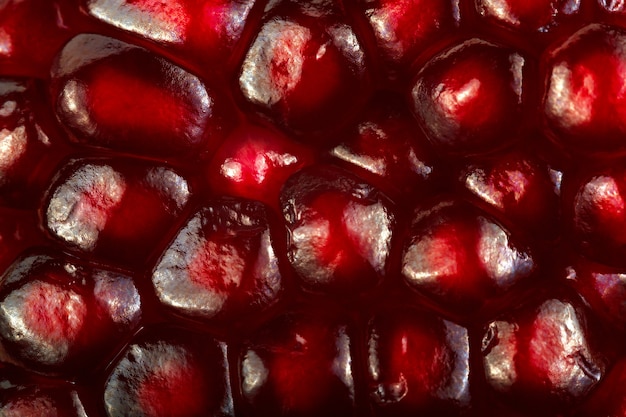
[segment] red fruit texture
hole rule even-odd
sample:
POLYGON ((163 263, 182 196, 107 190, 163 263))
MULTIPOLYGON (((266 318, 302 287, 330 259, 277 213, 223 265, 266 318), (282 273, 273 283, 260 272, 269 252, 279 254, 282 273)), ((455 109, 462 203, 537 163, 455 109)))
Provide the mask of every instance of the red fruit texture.
POLYGON ((626 417, 626 2, 605 0, 0 0, 0 417, 626 417))

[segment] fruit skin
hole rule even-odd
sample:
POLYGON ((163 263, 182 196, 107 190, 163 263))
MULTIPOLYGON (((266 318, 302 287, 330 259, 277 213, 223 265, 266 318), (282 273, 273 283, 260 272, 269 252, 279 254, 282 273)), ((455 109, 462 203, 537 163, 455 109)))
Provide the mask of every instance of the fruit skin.
POLYGON ((624 148, 622 129, 624 10, 620 3, 597 0, 318 0, 310 2, 291 0, 6 0, 0 2, 0 414, 86 417, 151 416, 467 416, 622 417, 625 340, 623 228, 624 148))

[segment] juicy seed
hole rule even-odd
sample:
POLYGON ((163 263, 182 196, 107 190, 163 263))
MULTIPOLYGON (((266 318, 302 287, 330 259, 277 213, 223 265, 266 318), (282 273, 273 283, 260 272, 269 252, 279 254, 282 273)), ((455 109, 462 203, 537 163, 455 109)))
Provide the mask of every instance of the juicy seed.
POLYGON ((352 170, 358 175, 368 179, 374 185, 391 196, 401 198, 411 194, 429 190, 432 184, 437 159, 421 133, 415 121, 405 109, 398 105, 399 98, 395 96, 376 96, 358 122, 347 134, 347 138, 331 150, 331 155, 346 163, 345 167, 352 170))
POLYGON ((223 128, 215 99, 198 78, 178 67, 139 48, 117 40, 97 35, 79 35, 71 40, 63 49, 52 71, 56 95, 56 108, 58 116, 70 130, 75 141, 89 145, 142 153, 148 150, 149 154, 165 156, 174 153, 190 153, 202 149, 207 140, 220 142, 218 134, 223 128))
POLYGON ((418 311, 395 308, 390 311, 384 311, 378 314, 370 321, 368 341, 368 377, 370 381, 370 395, 380 416, 411 416, 416 408, 434 414, 453 414, 468 406, 470 401, 469 380, 469 342, 467 330, 458 325, 418 311))
POLYGON ((459 1, 407 0, 385 0, 378 2, 360 2, 363 6, 363 11, 375 35, 378 47, 385 59, 392 66, 407 67, 411 60, 430 47, 432 42, 436 42, 439 36, 444 33, 453 31, 458 24, 459 17, 459 1))
POLYGON ((244 201, 226 201, 213 203, 193 216, 164 253, 153 272, 152 281, 160 302, 182 314, 208 319, 218 316, 229 317, 243 313, 258 312, 271 305, 277 300, 282 287, 281 277, 267 222, 265 209, 261 204, 244 201))
POLYGON ((345 117, 366 98, 369 86, 364 54, 358 39, 351 28, 337 17, 335 11, 313 6, 309 9, 296 3, 295 7, 304 9, 292 18, 282 17, 279 13, 283 4, 286 9, 291 3, 285 0, 267 13, 266 19, 244 60, 239 77, 239 86, 246 100, 262 111, 268 113, 275 119, 294 131, 310 131, 325 130, 344 122, 345 117))
POLYGON ((596 24, 586 27, 573 34, 564 44, 549 54, 546 94, 544 100, 544 111, 547 122, 554 132, 553 139, 567 146, 584 152, 623 153, 626 148, 623 143, 624 127, 624 111, 626 104, 623 93, 624 83, 623 67, 626 63, 626 56, 621 46, 626 40, 626 33, 621 29, 596 24))
POLYGON ((0 289, 0 342, 4 350, 18 363, 23 363, 37 372, 49 372, 71 374, 77 371, 76 365, 90 363, 97 359, 93 354, 111 347, 112 341, 106 338, 120 336, 133 330, 140 318, 141 310, 139 295, 130 277, 112 271, 92 268, 70 262, 60 257, 45 255, 30 255, 15 262, 3 277, 0 289))
POLYGON ((578 12, 580 7, 580 1, 576 0, 506 0, 502 1, 496 0, 476 0, 476 8, 481 15, 488 19, 491 19, 498 24, 513 29, 528 32, 536 31, 541 32, 546 32, 560 20, 565 16, 572 15, 578 12))
POLYGON ((73 161, 66 169, 70 176, 62 179, 52 190, 45 214, 47 227, 55 236, 81 252, 92 252, 97 255, 132 264, 141 264, 150 252, 155 239, 159 239, 184 209, 190 194, 186 180, 168 168, 136 162, 127 165, 112 161, 113 167, 104 160, 93 161, 73 161))
POLYGON ((129 345, 124 355, 114 367, 112 373, 106 383, 104 398, 107 415, 111 417, 123 415, 142 415, 161 417, 203 417, 207 412, 222 416, 232 416, 232 400, 229 395, 225 379, 227 367, 222 346, 205 338, 173 330, 166 337, 156 336, 153 332, 143 333, 136 342, 129 345))
POLYGON ((110 1, 106 0, 83 0, 86 9, 91 16, 113 26, 154 42, 166 48, 175 50, 178 54, 202 59, 203 63, 211 67, 208 71, 221 71, 219 64, 230 58, 233 48, 241 38, 247 18, 254 4, 253 0, 238 1, 214 0, 204 2, 175 0, 166 2, 150 0, 135 1, 127 0, 110 1))
POLYGON ((333 293, 358 293, 375 286, 386 273, 386 263, 389 255, 394 218, 390 204, 381 193, 367 184, 358 183, 346 173, 334 167, 317 167, 313 169, 303 170, 293 176, 283 188, 281 203, 289 234, 287 255, 304 288, 314 291, 333 293))
POLYGON ((402 277, 411 287, 442 304, 448 309, 468 313, 482 308, 508 291, 521 281, 528 280, 537 267, 532 254, 528 249, 522 247, 504 227, 472 207, 462 202, 447 201, 430 208, 419 208, 406 238, 402 261, 402 277))
POLYGON ((314 157, 311 149, 294 142, 279 132, 255 126, 242 126, 231 134, 217 152, 207 170, 207 178, 212 189, 217 193, 246 198, 264 202, 274 208, 278 208, 280 190, 288 178, 300 169, 313 163, 314 157))
POLYGON ((241 360, 241 374, 244 399, 249 407, 249 415, 300 416, 311 416, 326 415, 334 417, 345 416, 353 416, 354 384, 351 366, 351 340, 345 324, 335 323, 332 319, 316 317, 304 314, 281 317, 255 339, 250 342, 244 351, 241 360))
POLYGON ((414 112, 432 143, 446 152, 459 153, 483 153, 504 147, 518 136, 522 127, 524 92, 526 88, 524 75, 527 64, 525 58, 518 53, 492 44, 479 39, 471 39, 435 57, 424 66, 415 79, 411 93, 414 112))
POLYGON ((520 312, 510 318, 493 321, 487 326, 483 342, 483 360, 487 381, 492 388, 502 393, 517 405, 524 408, 556 409, 570 406, 588 393, 600 380, 604 372, 604 361, 589 344, 584 315, 576 305, 569 301, 552 298, 544 301, 535 308, 520 312), (545 402, 541 404, 523 403, 529 398, 540 398, 545 402))
POLYGON ((584 253, 593 258, 617 266, 626 266, 624 255, 625 246, 624 233, 626 229, 626 216, 623 190, 626 184, 626 170, 617 166, 614 170, 596 173, 591 177, 581 183, 571 204, 572 213, 571 226, 584 253))

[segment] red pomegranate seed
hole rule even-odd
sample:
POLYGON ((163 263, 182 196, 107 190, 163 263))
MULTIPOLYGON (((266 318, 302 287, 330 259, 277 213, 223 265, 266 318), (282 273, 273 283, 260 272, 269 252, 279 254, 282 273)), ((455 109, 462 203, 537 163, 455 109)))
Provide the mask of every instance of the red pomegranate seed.
POLYGON ((228 200, 213 202, 194 215, 181 230, 159 261, 152 274, 152 281, 160 301, 166 306, 183 315, 204 319, 221 318, 231 318, 252 312, 257 313, 276 302, 282 287, 282 281, 268 224, 266 209, 257 202, 228 200))
POLYGON ((221 114, 220 103, 198 78, 162 58, 156 56, 141 48, 99 35, 81 34, 72 39, 60 53, 52 70, 53 84, 52 92, 58 116, 72 134, 72 139, 76 142, 146 155, 170 156, 202 151, 209 141, 213 144, 220 143, 225 124, 221 114))
POLYGON ((413 118, 404 108, 397 104, 401 101, 395 96, 376 96, 356 125, 346 133, 347 138, 331 150, 331 154, 338 159, 346 162, 346 167, 368 180, 373 184, 390 195, 397 198, 431 189, 437 159, 413 118))
POLYGON ((507 220, 535 236, 542 235, 552 238, 558 231, 560 182, 562 173, 551 170, 548 165, 533 155, 517 151, 507 153, 503 153, 468 164, 463 170, 460 176, 461 183, 468 192, 485 207, 503 215, 507 220))
POLYGON ((245 402, 244 414, 248 415, 287 416, 311 417, 324 415, 333 417, 346 416, 354 416, 354 383, 352 369, 351 341, 348 326, 318 314, 299 313, 282 317, 271 323, 258 335, 246 344, 240 360, 240 374, 243 398, 245 402))
POLYGON ((489 323, 485 330, 482 349, 483 363, 487 382, 494 391, 503 394, 502 398, 512 402, 518 408, 547 412, 557 415, 556 410, 562 410, 583 400, 603 377, 605 368, 604 358, 593 347, 594 339, 589 333, 584 312, 577 302, 566 298, 560 297, 543 300, 537 305, 526 306, 489 323))
POLYGON ((368 337, 368 373, 370 396, 373 400, 377 416, 387 416, 391 417, 410 416, 420 412, 426 415, 454 415, 469 404, 470 399, 469 372, 469 340, 467 330, 461 326, 424 312, 395 307, 379 313, 370 321, 368 337))
POLYGON ((109 417, 125 415, 142 415, 158 417, 199 417, 208 415, 233 416, 232 401, 227 375, 228 369, 223 345, 205 337, 175 329, 153 329, 142 333, 127 347, 125 353, 114 366, 107 380, 104 392, 104 400, 106 412, 109 417))
POLYGON ((361 183, 337 167, 317 165, 297 173, 288 180, 281 195, 281 203, 289 235, 287 246, 287 255, 304 288, 310 291, 340 294, 357 293, 370 289, 378 283, 385 274, 391 243, 392 230, 395 220, 390 202, 378 191, 366 183, 361 183))
POLYGON ((135 161, 91 160, 72 161, 65 169, 51 190, 46 206, 44 217, 45 224, 52 235, 73 249, 85 253, 92 253, 99 257, 134 265, 142 264, 157 242, 180 216, 191 194, 185 179, 169 168, 135 161))
POLYGON ((31 79, 17 78, 0 78, 0 191, 2 195, 0 199, 0 204, 11 206, 27 205, 32 207, 37 204, 40 197, 48 185, 48 178, 52 175, 56 167, 58 150, 54 150, 59 144, 56 137, 50 137, 52 133, 42 126, 39 115, 34 108, 41 93, 38 85, 31 79))
POLYGON ((455 32, 458 26, 460 18, 460 11, 459 0, 363 0, 358 2, 359 6, 363 11, 376 38, 376 44, 388 65, 395 67, 408 67, 412 60, 432 47, 432 43, 439 41, 443 36, 455 32))
POLYGON ((5 417, 27 417, 31 416, 44 417, 84 417, 85 411, 75 392, 71 393, 36 389, 22 390, 10 395, 6 399, 0 400, 0 413, 5 417))
POLYGON ((573 280, 573 284, 576 289, 593 308, 594 312, 602 316, 607 322, 620 327, 626 327, 626 306, 623 301, 626 300, 626 271, 622 268, 616 268, 592 262, 582 258, 577 260, 575 264, 568 269, 568 278, 573 280))
POLYGON ((2 346, 14 361, 27 366, 39 372, 72 374, 78 370, 77 365, 84 365, 97 360, 97 354, 111 348, 115 342, 114 338, 131 332, 137 324, 141 311, 139 296, 131 278, 112 271, 82 266, 65 259, 46 255, 31 255, 21 259, 11 266, 3 277, 0 293, 0 339, 2 346))
POLYGON ((574 197, 567 200, 568 208, 571 212, 571 226, 577 242, 585 254, 595 259, 614 265, 625 265, 624 232, 626 231, 626 216, 624 209, 623 191, 626 186, 626 171, 621 165, 616 165, 610 169, 598 171, 576 184, 576 189, 574 197))
POLYGON ((207 170, 207 180, 215 193, 246 198, 263 202, 278 210, 279 193, 287 178, 303 167, 312 164, 314 157, 312 150, 292 140, 280 132, 272 129, 252 125, 250 126, 241 126, 232 133, 216 153, 207 170))
POLYGON ((248 50, 239 74, 239 87, 246 101, 278 122, 295 131, 307 133, 322 131, 346 122, 348 116, 358 109, 367 97, 370 84, 364 54, 359 41, 352 29, 342 18, 337 4, 329 0, 318 1, 310 4, 289 0, 272 3, 256 38, 248 50))
POLYGON ((72 31, 67 27, 60 10, 59 2, 47 0, 7 0, 0 3, 0 67, 3 75, 38 77, 45 77, 49 70, 51 62, 59 48, 71 37, 72 31))
POLYGON ((500 224, 491 217, 468 204, 460 201, 448 200, 417 210, 405 238, 402 261, 402 275, 405 282, 411 287, 442 305, 448 310, 469 313, 487 307, 516 285, 531 278, 537 267, 533 253, 500 224))
POLYGON ((546 32, 557 23, 558 19, 564 15, 571 15, 577 13, 580 7, 581 0, 475 0, 476 8, 481 15, 503 26, 528 32, 537 31, 546 32))
POLYGON ((515 140, 523 127, 525 90, 533 87, 526 86, 525 74, 527 66, 526 59, 515 51, 495 45, 479 39, 471 39, 436 56, 423 67, 414 80, 411 95, 414 112, 430 140, 445 153, 483 153, 502 148, 515 140))
POLYGON ((592 24, 580 30, 548 54, 546 65, 546 88, 544 100, 544 112, 547 124, 552 130, 552 139, 570 150, 578 150, 584 152, 624 153, 626 147, 623 142, 626 101, 621 93, 624 84, 622 67, 626 64, 626 56, 619 46, 626 38, 626 33, 620 29, 598 24, 592 24))
POLYGON ((171 0, 166 2, 150 0, 124 0, 113 2, 106 0, 81 0, 89 14, 106 23, 134 34, 163 46, 169 48, 211 71, 220 71, 224 68, 217 64, 227 60, 242 35, 247 18, 254 4, 253 0, 232 1, 222 0, 199 1, 195 0, 171 0))

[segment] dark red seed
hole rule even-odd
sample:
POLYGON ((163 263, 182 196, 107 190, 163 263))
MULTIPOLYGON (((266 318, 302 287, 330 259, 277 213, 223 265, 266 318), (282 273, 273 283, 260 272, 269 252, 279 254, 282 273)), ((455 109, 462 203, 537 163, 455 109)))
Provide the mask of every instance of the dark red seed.
POLYGON ((626 214, 624 210, 624 193, 626 189, 626 171, 621 165, 616 165, 610 168, 594 172, 575 185, 576 189, 574 197, 566 201, 570 216, 570 225, 579 246, 586 255, 594 259, 616 266, 620 265, 625 266, 626 242, 626 214))
POLYGON ((202 152, 206 146, 213 146, 221 142, 226 124, 222 112, 220 100, 195 76, 142 48, 100 35, 81 34, 72 39, 59 54, 52 69, 52 92, 58 117, 71 133, 72 140, 88 145, 132 152, 141 155, 172 156, 202 152))
POLYGON ((535 305, 526 306, 489 323, 485 329, 482 351, 484 369, 487 382, 493 390, 519 408, 556 414, 559 409, 564 409, 580 402, 586 397, 604 376, 606 364, 594 345, 595 339, 590 335, 584 311, 578 302, 563 298, 548 298, 535 305))
POLYGON ((209 415, 228 417, 234 416, 224 345, 204 336, 176 329, 161 329, 144 331, 128 346, 112 369, 104 388, 104 401, 106 413, 110 417, 135 415, 161 417, 203 417, 209 415))
POLYGON ((416 413, 427 415, 455 415, 470 404, 470 396, 469 339, 467 330, 458 325, 423 312, 394 306, 391 310, 378 312, 370 322, 368 337, 368 369, 369 393, 377 416, 387 416, 391 417, 410 416, 416 413))
POLYGON ((207 170, 207 179, 212 190, 217 193, 261 201, 277 209, 279 205, 279 193, 287 178, 303 167, 311 164, 314 159, 312 150, 298 143, 276 130, 252 125, 238 127, 225 141, 221 148, 217 150, 207 170))
POLYGON ((626 34, 622 29, 598 24, 592 24, 578 31, 547 55, 546 70, 546 88, 544 100, 544 112, 546 121, 552 132, 551 138, 569 150, 613 154, 626 152, 624 110, 626 106, 626 100, 621 92, 623 88, 623 68, 626 62, 626 56, 620 45, 626 40, 626 34))
POLYGON ((244 415, 253 416, 258 415, 312 417, 316 416, 343 417, 355 416, 354 401, 354 378, 352 368, 351 335, 346 323, 337 322, 323 314, 294 314, 282 317, 266 326, 259 335, 247 342, 240 360, 240 374, 243 398, 245 402, 244 415))
POLYGON ((402 199, 409 195, 424 193, 431 188, 437 159, 412 115, 403 107, 398 105, 401 101, 396 95, 376 96, 357 123, 345 135, 345 140, 330 151, 333 156, 345 162, 345 166, 395 198, 402 199))
POLYGON ((516 150, 472 162, 465 166, 460 176, 460 181, 463 187, 482 205, 502 215, 513 224, 536 237, 542 236, 553 237, 558 233, 559 221, 559 202, 562 172, 550 169, 548 165, 533 155, 516 150))
POLYGON ((355 294, 371 289, 385 276, 395 219, 391 204, 385 196, 368 184, 361 182, 338 168, 331 166, 317 165, 298 172, 288 180, 281 194, 281 203, 288 231, 287 256, 303 287, 311 291, 335 294, 355 294))
POLYGON ((309 5, 289 0, 284 0, 272 4, 256 37, 248 50, 239 73, 239 87, 246 101, 260 111, 269 115, 276 121, 297 132, 312 133, 324 131, 345 123, 368 97, 370 82, 364 54, 358 38, 338 10, 338 5, 328 0, 319 1, 309 5))
POLYGON ((214 201, 196 213, 179 232, 158 262, 152 274, 152 281, 157 295, 163 304, 180 314, 205 320, 229 318, 233 320, 245 313, 258 313, 276 302, 283 287, 282 279, 269 228, 266 209, 260 203, 236 200, 214 201))
POLYGON ((432 206, 417 209, 404 239, 401 274, 405 282, 420 293, 432 299, 450 311, 469 313, 491 307, 490 304, 500 298, 517 285, 531 278, 536 270, 537 265, 531 250, 503 226, 488 215, 462 201, 444 200, 432 206))
POLYGON ((103 352, 115 346, 115 338, 128 334, 134 330, 141 315, 141 304, 138 292, 131 278, 115 271, 77 264, 70 259, 46 255, 36 254, 21 258, 13 264, 2 278, 0 290, 0 341, 11 361, 30 368, 37 372, 72 374, 85 371, 80 366, 92 365, 103 352))
POLYGON ((51 63, 57 51, 70 37, 72 33, 63 20, 58 2, 47 0, 7 0, 0 3, 0 68, 2 68, 2 75, 23 76, 45 78, 48 74, 51 63))
POLYGON ((502 1, 496 0, 476 0, 476 9, 483 16, 493 21, 498 24, 515 30, 519 30, 523 32, 531 32, 535 31, 546 32, 556 25, 560 18, 577 13, 580 7, 580 0, 506 0, 502 1))
POLYGON ((81 0, 90 15, 106 23, 172 50, 197 65, 202 63, 203 69, 213 72, 218 72, 224 69, 223 62, 229 59, 233 49, 237 44, 243 32, 246 21, 254 3, 252 0, 234 1, 222 0, 200 1, 195 0, 189 1, 173 0, 165 2, 157 2, 150 0, 123 0, 112 3, 106 0, 81 0))
POLYGON ((375 36, 378 49, 390 67, 408 67, 413 59, 431 48, 432 44, 456 30, 460 19, 459 0, 384 0, 380 1, 368 0, 362 0, 358 3, 362 9, 375 36))
POLYGON ((92 253, 98 257, 132 265, 141 265, 167 231, 180 216, 191 194, 186 180, 169 168, 144 162, 100 159, 73 161, 66 166, 50 190, 44 214, 44 222, 50 233, 70 248, 81 253, 92 253))
POLYGON ((413 110, 422 127, 433 144, 444 152, 452 154, 473 154, 489 152, 505 147, 515 140, 523 127, 525 89, 533 88, 526 85, 527 61, 522 55, 512 50, 478 39, 471 39, 449 49, 434 57, 422 68, 413 81, 411 95, 413 110))

